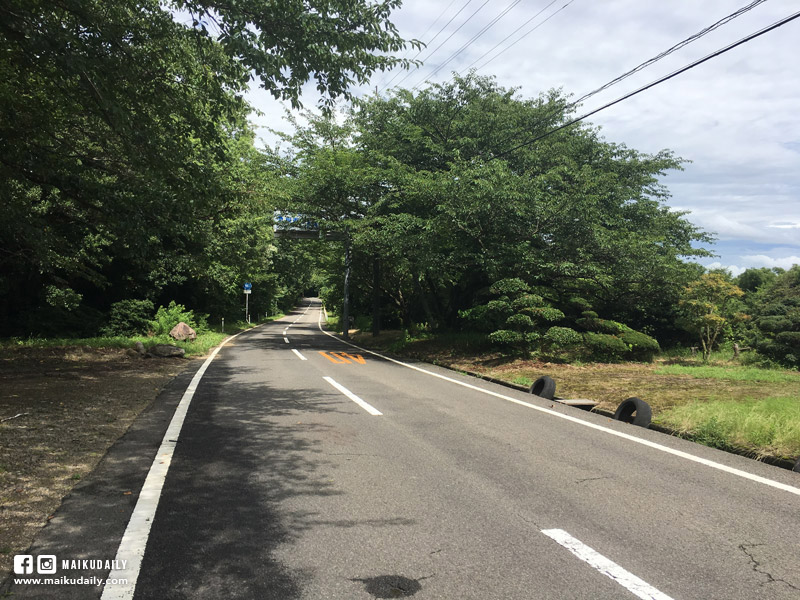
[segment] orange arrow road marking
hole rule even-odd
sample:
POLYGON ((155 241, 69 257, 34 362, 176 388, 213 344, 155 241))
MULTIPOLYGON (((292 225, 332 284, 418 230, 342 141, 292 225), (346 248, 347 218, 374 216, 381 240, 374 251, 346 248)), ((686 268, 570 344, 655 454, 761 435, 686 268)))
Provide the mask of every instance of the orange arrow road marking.
POLYGON ((327 359, 336 364, 352 364, 348 360, 334 354, 329 355, 329 354, 323 351, 319 351, 319 355, 320 354, 327 359))
POLYGON ((366 360, 364 359, 362 355, 354 355, 347 353, 337 353, 337 356, 348 359, 363 365, 366 364, 366 360))

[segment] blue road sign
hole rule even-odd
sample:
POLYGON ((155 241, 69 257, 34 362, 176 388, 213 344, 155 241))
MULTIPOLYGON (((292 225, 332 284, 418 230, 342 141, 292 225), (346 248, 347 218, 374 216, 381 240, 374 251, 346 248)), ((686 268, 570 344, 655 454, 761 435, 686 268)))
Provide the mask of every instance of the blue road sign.
POLYGON ((252 288, 252 284, 248 282, 249 283, 244 283, 244 289, 247 290, 251 290, 252 288))

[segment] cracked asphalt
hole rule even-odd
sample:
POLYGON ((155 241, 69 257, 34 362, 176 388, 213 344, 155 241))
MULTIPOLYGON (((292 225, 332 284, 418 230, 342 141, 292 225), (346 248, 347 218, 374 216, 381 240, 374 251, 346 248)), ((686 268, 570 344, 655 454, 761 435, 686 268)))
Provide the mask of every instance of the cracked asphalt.
MULTIPOLYGON (((607 433, 613 430, 798 488, 800 475, 577 410, 428 365, 414 364, 441 378, 362 352, 322 333, 318 328, 319 302, 311 299, 287 318, 240 335, 211 363, 190 406, 158 506, 133 598, 143 599, 360 599, 397 597, 479 599, 632 599, 640 581, 655 592, 640 597, 709 600, 798 599, 800 580, 800 496, 607 433), (635 578, 616 577, 542 533, 561 529, 635 578), (549 410, 545 412, 442 379, 446 377, 549 410), (373 415, 351 395, 382 414, 373 415), (558 416, 565 415, 598 428, 582 425, 558 416), (333 379, 349 396, 322 377, 333 379)), ((64 554, 80 511, 60 520, 59 553, 64 554)), ((92 534, 109 548, 119 541, 119 525, 92 534)), ((17 588, 18 597, 51 597, 29 588, 17 588)), ((75 541, 74 553, 89 552, 85 535, 75 541)), ((71 597, 100 597, 98 589, 71 597)), ((91 495, 82 500, 91 511, 91 495)))

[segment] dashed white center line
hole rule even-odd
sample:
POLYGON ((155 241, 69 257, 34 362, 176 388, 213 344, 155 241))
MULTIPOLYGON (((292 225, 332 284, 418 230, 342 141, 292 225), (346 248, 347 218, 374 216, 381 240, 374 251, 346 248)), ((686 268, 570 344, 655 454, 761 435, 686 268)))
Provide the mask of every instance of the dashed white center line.
POLYGON ((297 349, 292 349, 292 352, 296 354, 301 360, 307 360, 307 358, 302 355, 297 349))
POLYGON ((335 388, 369 413, 374 416, 381 416, 382 413, 366 402, 354 394, 346 388, 335 381, 330 377, 326 376, 322 378, 335 388))
POLYGON ((282 338, 284 339, 284 342, 288 344, 289 343, 290 343, 288 338, 286 337, 282 338))
POLYGON ((672 600, 672 598, 661 592, 644 581, 637 577, 575 538, 565 531, 558 529, 541 530, 543 533, 567 549, 578 558, 624 587, 638 598, 645 600, 672 600))

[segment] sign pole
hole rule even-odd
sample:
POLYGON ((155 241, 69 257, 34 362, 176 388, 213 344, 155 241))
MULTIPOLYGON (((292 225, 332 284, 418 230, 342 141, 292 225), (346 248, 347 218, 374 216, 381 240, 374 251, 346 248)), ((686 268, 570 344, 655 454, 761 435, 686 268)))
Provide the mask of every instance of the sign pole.
POLYGON ((248 282, 243 285, 246 301, 245 316, 248 324, 250 324, 249 303, 249 296, 252 292, 252 284, 248 282))

